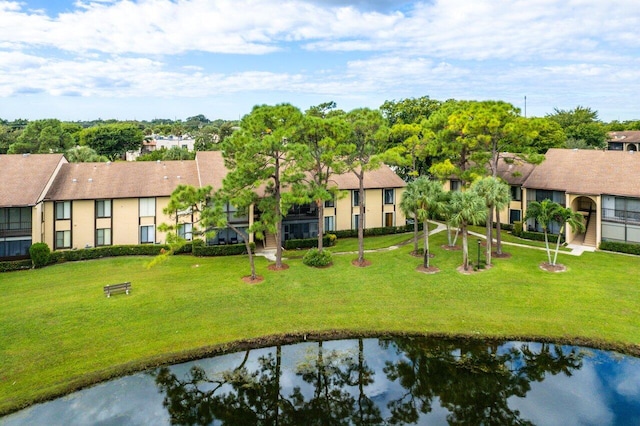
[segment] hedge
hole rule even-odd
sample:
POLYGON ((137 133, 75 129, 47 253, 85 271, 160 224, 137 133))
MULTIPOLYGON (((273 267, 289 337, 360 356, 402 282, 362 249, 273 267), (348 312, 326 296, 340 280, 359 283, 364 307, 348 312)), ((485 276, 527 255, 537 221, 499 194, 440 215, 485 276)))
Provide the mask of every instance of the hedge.
POLYGON ((95 259, 107 257, 128 256, 154 256, 159 254, 164 250, 169 250, 169 246, 165 245, 156 245, 148 244, 146 245, 129 245, 107 246, 92 248, 74 250, 60 251, 56 251, 51 253, 49 264, 68 261, 75 261, 95 259))
MULTIPOLYGON (((247 246, 243 243, 239 244, 224 245, 202 246, 194 246, 193 251, 194 256, 204 257, 209 256, 223 256, 236 255, 247 254, 246 247, 247 246)), ((250 245, 252 252, 255 252, 255 243, 251 242, 250 245)))
POLYGON ((606 241, 602 241, 600 244, 599 249, 604 250, 623 253, 636 255, 640 255, 640 244, 633 244, 620 242, 606 241))
MULTIPOLYGON (((524 239, 539 241, 544 241, 545 237, 544 238, 544 233, 538 232, 524 231, 518 234, 514 233, 514 235, 524 239)), ((548 234, 548 239, 549 243, 556 243, 559 235, 553 234, 548 234)), ((561 244, 564 243, 564 234, 561 237, 561 244)))
MULTIPOLYGON (((391 227, 386 227, 368 228, 364 229, 364 236, 376 236, 394 234, 412 232, 414 228, 412 223, 406 225, 391 227)), ((351 230, 331 231, 338 238, 357 238, 358 234, 358 229, 349 229, 351 230)), ((423 228, 423 224, 422 222, 417 225, 420 232, 423 228)))
POLYGON ((9 261, 4 261, 0 262, 0 273, 3 272, 17 271, 21 270, 30 269, 32 266, 32 261, 29 259, 25 259, 21 260, 9 261))
MULTIPOLYGON (((284 243, 284 248, 287 250, 291 250, 311 248, 317 248, 317 238, 309 238, 305 239, 298 239, 286 240, 284 243)), ((323 237, 323 246, 326 247, 332 246, 332 239, 329 233, 323 237)), ((335 238, 333 240, 335 243, 335 238)))

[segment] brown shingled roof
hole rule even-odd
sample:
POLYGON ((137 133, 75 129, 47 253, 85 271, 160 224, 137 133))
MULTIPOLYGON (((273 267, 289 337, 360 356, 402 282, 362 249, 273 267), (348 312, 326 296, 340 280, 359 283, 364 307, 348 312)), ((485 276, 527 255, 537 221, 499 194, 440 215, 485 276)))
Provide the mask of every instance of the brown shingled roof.
MULTIPOLYGON (((382 163, 381 167, 375 170, 365 172, 364 181, 364 189, 391 188, 403 187, 407 184, 388 166, 382 163)), ((337 185, 339 189, 348 190, 359 189, 359 184, 358 179, 353 172, 348 172, 341 174, 332 176, 331 181, 337 185)))
POLYGON ((508 183, 512 185, 521 185, 524 183, 536 166, 533 164, 526 162, 514 154, 502 154, 498 163, 498 170, 497 174, 508 183))
POLYGON ((640 197, 640 181, 638 177, 640 173, 640 153, 623 151, 578 150, 563 149, 550 149, 545 155, 545 160, 535 168, 523 185, 526 188, 552 190, 556 190, 576 194, 586 194, 597 195, 606 194, 611 195, 640 197))
POLYGON ((32 206, 38 203, 59 165, 66 161, 62 154, 16 154, 14 155, 0 155, 0 207, 23 206, 32 206))
POLYGON ((640 142, 640 131, 618 131, 614 132, 608 132, 608 142, 625 142, 636 143, 640 142))
POLYGON ((187 160, 186 161, 140 162, 88 163, 78 163, 66 164, 62 167, 46 197, 50 200, 72 200, 169 196, 179 184, 198 186, 197 171, 195 161, 187 160))
POLYGON ((196 162, 201 186, 211 185, 213 187, 214 191, 222 187, 222 182, 228 172, 228 171, 224 164, 224 159, 221 151, 201 151, 196 153, 196 162))

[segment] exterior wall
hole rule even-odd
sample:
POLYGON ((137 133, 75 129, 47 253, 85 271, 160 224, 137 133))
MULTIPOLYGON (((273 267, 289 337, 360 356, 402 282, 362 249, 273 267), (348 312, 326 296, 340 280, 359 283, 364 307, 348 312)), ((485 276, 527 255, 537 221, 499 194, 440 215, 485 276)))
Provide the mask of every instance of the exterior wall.
MULTIPOLYGON (((122 245, 139 244, 139 226, 140 222, 139 215, 139 199, 135 198, 127 199, 114 199, 112 205, 112 218, 113 222, 112 235, 112 245, 122 245)), ((150 224, 154 224, 150 218, 145 218, 150 224)))
MULTIPOLYGON (((595 209, 592 213, 592 221, 595 217, 596 223, 596 247, 599 245, 602 239, 602 217, 601 213, 602 209, 602 200, 601 196, 597 195, 567 194, 566 197, 566 206, 569 206, 575 212, 580 212, 585 213, 585 221, 586 219, 586 212, 579 209, 579 198, 586 198, 595 203, 595 209)), ((579 234, 573 231, 569 225, 566 229, 566 241, 571 242, 579 234)))
MULTIPOLYGON (((399 206, 405 188, 387 188, 394 189, 394 200, 393 204, 384 204, 384 189, 366 189, 364 198, 365 212, 365 219, 364 228, 370 228, 381 227, 385 226, 385 218, 387 213, 393 215, 393 226, 400 226, 405 225, 406 219, 399 206)), ((359 214, 359 206, 353 206, 353 190, 347 190, 345 196, 335 201, 334 207, 324 207, 324 218, 334 216, 335 230, 343 230, 356 229, 353 225, 354 216, 359 214)))
POLYGON ((95 246, 95 202, 92 200, 78 200, 72 202, 72 211, 71 228, 72 232, 71 239, 71 248, 77 248, 91 247, 95 246))

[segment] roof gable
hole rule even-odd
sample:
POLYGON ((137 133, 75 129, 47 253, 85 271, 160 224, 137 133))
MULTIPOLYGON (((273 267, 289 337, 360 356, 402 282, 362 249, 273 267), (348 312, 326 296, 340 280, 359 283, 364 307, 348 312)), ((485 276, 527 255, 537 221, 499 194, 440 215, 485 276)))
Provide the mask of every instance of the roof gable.
POLYGON ((25 206, 32 206, 40 202, 47 188, 51 183, 59 167, 67 161, 62 154, 12 154, 8 155, 0 155, 0 198, 0 207, 25 206))

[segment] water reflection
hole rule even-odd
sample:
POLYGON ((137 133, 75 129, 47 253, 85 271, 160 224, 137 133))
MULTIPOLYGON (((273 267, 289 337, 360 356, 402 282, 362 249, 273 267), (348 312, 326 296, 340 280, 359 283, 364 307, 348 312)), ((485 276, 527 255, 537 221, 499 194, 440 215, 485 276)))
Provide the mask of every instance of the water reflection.
POLYGON ((455 424, 466 425, 529 425, 640 424, 640 360, 607 352, 544 343, 494 342, 416 338, 394 338, 311 342, 257 349, 161 368, 108 382, 49 403, 39 405, 0 420, 0 425, 49 424, 299 425, 455 424))
POLYGON ((394 359, 385 361, 383 380, 401 385, 403 392, 386 401, 386 418, 367 390, 377 378, 365 359, 363 339, 358 339, 357 352, 326 350, 321 342, 314 348, 308 348, 306 356, 293 367, 298 381, 289 392, 282 392, 282 347, 260 357, 258 369, 252 371, 247 368, 248 350, 243 360, 236 368, 209 375, 201 366, 193 366, 184 379, 164 367, 152 373, 159 388, 165 395, 164 402, 173 424, 210 424, 216 418, 224 424, 296 425, 305 423, 323 425, 418 424, 422 414, 430 413, 435 403, 448 411, 446 419, 449 424, 509 424, 528 425, 533 423, 523 418, 520 411, 510 406, 509 399, 515 396, 523 399, 531 389, 531 382, 540 382, 550 375, 562 374, 570 377, 573 371, 581 368, 584 354, 575 348, 564 348, 547 344, 504 346, 473 341, 449 341, 405 338, 390 340, 380 340, 380 344, 394 359))

